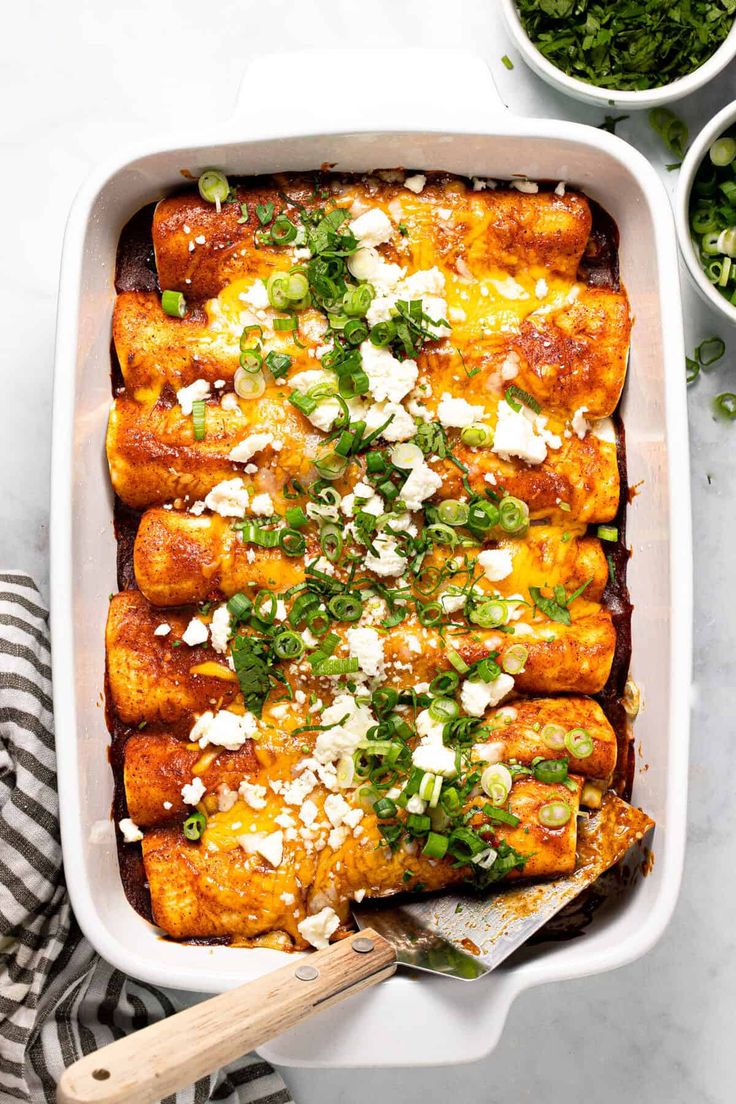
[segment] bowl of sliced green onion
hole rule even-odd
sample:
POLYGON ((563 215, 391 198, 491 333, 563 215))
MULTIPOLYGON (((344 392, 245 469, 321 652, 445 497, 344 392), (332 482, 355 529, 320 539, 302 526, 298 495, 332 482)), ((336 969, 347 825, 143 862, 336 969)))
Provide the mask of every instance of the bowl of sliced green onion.
POLYGON ((730 320, 736 323, 736 100, 717 114, 694 140, 681 166, 676 205, 677 231, 682 254, 692 278, 703 297, 730 320))
POLYGON ((562 92, 589 103, 633 109, 652 108, 681 98, 710 82, 736 55, 736 12, 731 0, 673 0, 669 3, 657 0, 544 0, 500 0, 510 34, 526 63, 545 81, 562 92))

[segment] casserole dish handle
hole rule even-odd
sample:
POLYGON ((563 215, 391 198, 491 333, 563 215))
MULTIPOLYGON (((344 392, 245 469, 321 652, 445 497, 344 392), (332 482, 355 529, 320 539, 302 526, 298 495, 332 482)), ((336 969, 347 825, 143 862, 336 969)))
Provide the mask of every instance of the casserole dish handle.
POLYGON ((396 953, 391 944, 372 929, 366 929, 245 985, 200 1003, 119 1040, 77 1061, 62 1074, 57 1091, 57 1104, 152 1104, 194 1082, 258 1047, 309 1016, 391 976, 396 971, 396 953))
POLYGON ((259 56, 251 61, 242 78, 234 120, 249 138, 273 138, 355 131, 357 102, 348 89, 366 88, 364 101, 358 105, 361 132, 370 127, 380 132, 413 131, 483 131, 506 110, 484 59, 470 51, 410 48, 291 52, 259 56), (296 74, 304 83, 304 95, 296 95, 291 80, 273 80, 276 73, 296 74))

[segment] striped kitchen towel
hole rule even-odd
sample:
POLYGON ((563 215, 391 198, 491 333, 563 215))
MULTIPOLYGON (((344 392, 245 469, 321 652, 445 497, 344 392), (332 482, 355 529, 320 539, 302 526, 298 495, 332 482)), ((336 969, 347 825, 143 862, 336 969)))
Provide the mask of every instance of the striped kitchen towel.
MULTIPOLYGON (((81 933, 72 913, 63 878, 58 819, 47 610, 31 578, 19 573, 0 573, 0 1101, 53 1102, 61 1071, 82 1056, 177 1010, 176 995, 124 976, 99 958, 81 933)), ((200 1104, 214 1100, 226 1104, 294 1104, 287 1088, 271 1066, 253 1054, 166 1100, 166 1104, 200 1104)))

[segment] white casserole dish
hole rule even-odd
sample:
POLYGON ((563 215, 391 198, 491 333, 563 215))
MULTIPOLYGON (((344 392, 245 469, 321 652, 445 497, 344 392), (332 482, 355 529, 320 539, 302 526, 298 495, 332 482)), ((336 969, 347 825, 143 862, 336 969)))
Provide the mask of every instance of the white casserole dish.
POLYGON ((515 173, 574 183, 603 204, 619 225, 622 273, 636 314, 629 379, 624 401, 630 484, 642 484, 629 512, 630 586, 635 603, 633 672, 644 693, 635 739, 645 752, 637 762, 634 799, 658 821, 653 872, 613 908, 598 914, 583 938, 552 945, 474 985, 403 974, 277 1039, 262 1052, 275 1063, 332 1067, 465 1062, 483 1057, 495 1047, 514 996, 533 985, 596 973, 629 962, 649 949, 661 934, 675 905, 681 874, 685 829, 691 634, 691 550, 687 434, 677 258, 671 214, 663 186, 647 161, 626 143, 599 130, 565 122, 513 118, 502 108, 484 62, 470 54, 418 51, 291 55, 259 59, 246 74, 235 116, 199 137, 159 149, 155 144, 98 171, 83 188, 73 206, 65 237, 59 309, 54 404, 51 595, 55 702, 62 829, 67 881, 79 924, 101 955, 120 969, 149 982, 199 992, 218 992, 280 966, 284 956, 274 951, 184 946, 165 941, 127 904, 118 872, 112 826, 89 837, 94 823, 109 820, 112 789, 103 706, 104 628, 109 593, 116 590, 112 498, 104 454, 104 432, 110 400, 109 349, 116 244, 122 227, 136 210, 181 183, 181 171, 216 165, 234 174, 317 168, 326 161, 348 171, 397 166, 505 178, 515 173), (358 123, 349 97, 334 95, 356 71, 391 72, 390 93, 376 81, 358 123), (310 71, 305 103, 276 102, 280 86, 272 74, 310 71))

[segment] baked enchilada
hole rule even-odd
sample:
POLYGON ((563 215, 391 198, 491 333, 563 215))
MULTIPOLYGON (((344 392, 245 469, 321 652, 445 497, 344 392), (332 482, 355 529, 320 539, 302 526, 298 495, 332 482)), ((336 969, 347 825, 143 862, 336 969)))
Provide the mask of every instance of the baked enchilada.
POLYGON ((614 418, 626 374, 631 314, 616 266, 614 231, 604 213, 566 186, 464 180, 440 174, 294 175, 232 183, 215 170, 135 220, 121 243, 113 324, 114 392, 106 451, 118 506, 121 592, 111 598, 106 635, 108 706, 124 874, 136 871, 154 923, 178 940, 211 938, 287 949, 323 945, 346 929, 351 900, 438 889, 469 879, 482 891, 503 879, 561 876, 575 869, 577 824, 611 787, 626 791, 628 740, 620 709, 627 665, 622 433, 614 418))

